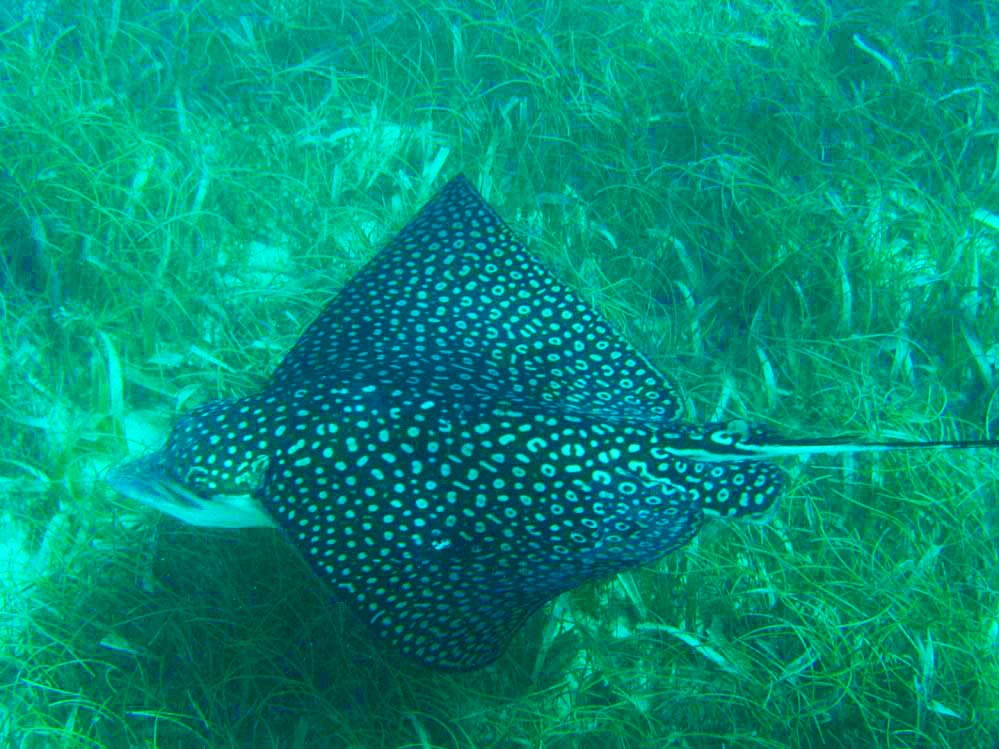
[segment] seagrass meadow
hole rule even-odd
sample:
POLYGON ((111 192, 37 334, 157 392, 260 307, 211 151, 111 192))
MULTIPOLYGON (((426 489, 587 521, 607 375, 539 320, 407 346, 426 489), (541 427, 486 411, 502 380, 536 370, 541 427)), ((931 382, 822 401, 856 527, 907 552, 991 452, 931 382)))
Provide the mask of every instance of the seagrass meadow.
POLYGON ((193 528, 117 495, 101 480, 112 466, 160 447, 176 417, 205 402, 255 391, 322 307, 449 177, 463 171, 535 254, 679 386, 691 421, 745 420, 796 438, 854 435, 863 440, 995 439, 999 421, 999 8, 993 0, 781 1, 464 2, 87 0, 21 0, 0 11, 0 747, 349 749, 956 748, 999 747, 999 457, 994 450, 949 450, 784 459, 786 495, 766 523, 711 521, 691 544, 657 562, 569 591, 534 614, 498 663, 473 673, 434 672, 389 653, 327 590, 276 530, 193 528))

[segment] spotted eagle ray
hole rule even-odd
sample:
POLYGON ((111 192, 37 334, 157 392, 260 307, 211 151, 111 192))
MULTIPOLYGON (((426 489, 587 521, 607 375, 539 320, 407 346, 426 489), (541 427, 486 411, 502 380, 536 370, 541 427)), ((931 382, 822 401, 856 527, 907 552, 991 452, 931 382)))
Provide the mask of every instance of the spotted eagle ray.
POLYGON ((470 670, 493 662, 528 616, 548 600, 581 584, 656 560, 690 541, 708 516, 763 515, 782 493, 782 473, 769 459, 806 453, 999 446, 996 441, 860 442, 842 438, 797 440, 778 437, 741 422, 695 424, 685 421, 678 389, 586 302, 538 263, 465 177, 452 179, 389 244, 328 303, 256 395, 206 404, 179 419, 163 449, 115 469, 107 479, 116 491, 195 525, 230 527, 277 526, 323 580, 392 648, 430 667, 470 670))

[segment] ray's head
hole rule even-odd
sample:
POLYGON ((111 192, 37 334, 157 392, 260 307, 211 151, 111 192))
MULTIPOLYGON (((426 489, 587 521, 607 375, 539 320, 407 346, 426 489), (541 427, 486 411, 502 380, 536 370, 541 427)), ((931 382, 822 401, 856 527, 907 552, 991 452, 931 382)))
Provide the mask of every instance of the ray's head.
POLYGON ((268 443, 249 428, 250 420, 245 417, 252 409, 240 401, 216 401, 193 411, 181 418, 172 430, 166 444, 159 451, 114 467, 106 479, 111 487, 125 496, 173 516, 191 525, 230 528, 253 527, 272 527, 276 524, 256 499, 265 479, 269 460, 266 451, 268 443))

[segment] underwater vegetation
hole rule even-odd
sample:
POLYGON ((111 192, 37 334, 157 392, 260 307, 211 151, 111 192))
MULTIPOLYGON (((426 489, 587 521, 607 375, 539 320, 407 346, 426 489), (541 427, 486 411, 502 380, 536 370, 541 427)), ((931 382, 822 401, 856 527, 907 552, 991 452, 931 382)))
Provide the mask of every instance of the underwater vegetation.
MULTIPOLYGON (((868 442, 985 440, 994 435, 999 224, 996 17, 990 3, 727 4, 706 8, 679 2, 428 4, 386 9, 365 3, 286 2, 273 9, 219 2, 21 3, 0 15, 0 291, 1 492, 0 575, 0 742, 17 746, 574 747, 989 746, 999 732, 995 453, 985 449, 775 457, 785 495, 765 523, 706 523, 684 550, 575 588, 532 615, 496 663, 471 674, 434 672, 396 657, 348 612, 273 529, 197 529, 114 496, 100 480, 126 455, 147 455, 200 406, 261 391, 305 327, 438 190, 445 176, 465 170, 516 237, 652 371, 668 375, 669 394, 692 424, 764 424, 750 442, 848 434, 868 442)), ((599 390, 568 377, 568 394, 589 407, 599 390)), ((519 372, 515 350, 502 363, 519 372)))

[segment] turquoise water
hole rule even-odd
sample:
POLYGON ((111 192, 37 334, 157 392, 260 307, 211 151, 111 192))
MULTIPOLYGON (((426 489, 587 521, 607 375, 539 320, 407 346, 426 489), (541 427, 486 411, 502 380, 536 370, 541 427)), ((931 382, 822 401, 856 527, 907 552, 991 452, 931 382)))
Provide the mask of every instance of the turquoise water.
POLYGON ((21 3, 0 12, 0 223, 3 233, 0 484, 2 617, 0 742, 19 747, 645 747, 988 746, 997 737, 995 463, 988 451, 786 461, 788 494, 766 525, 710 524, 695 543, 661 562, 566 594, 534 616, 497 664, 470 675, 434 674, 381 649, 273 531, 193 529, 113 495, 99 479, 111 464, 159 446, 175 416, 209 400, 254 392, 319 309, 449 177, 465 171, 534 252, 679 385, 695 420, 747 419, 797 437, 847 433, 868 438, 948 439, 986 437, 994 420, 997 253, 996 11, 989 3, 730 4, 693 8, 690 3, 555 4, 200 3, 21 3))

